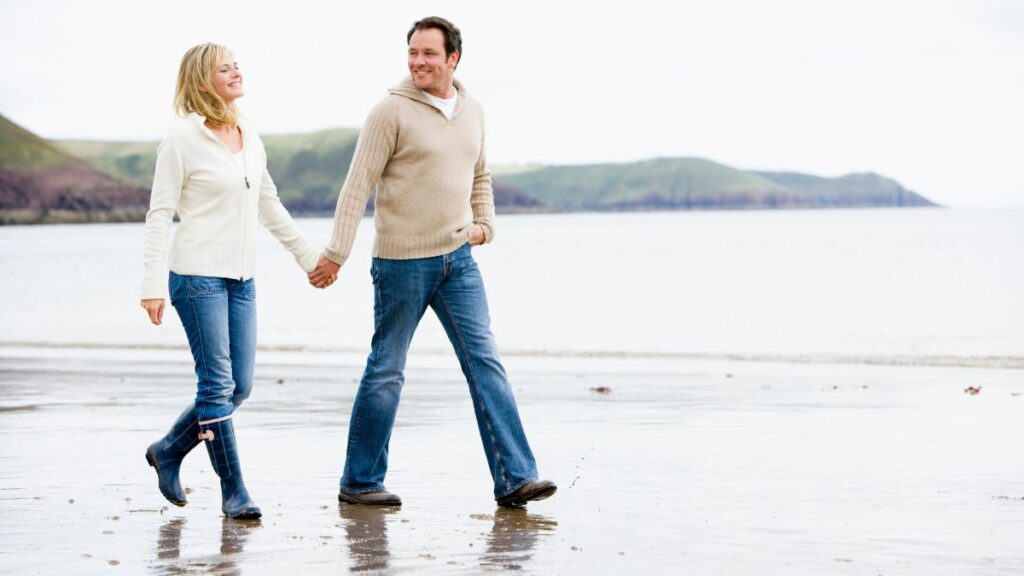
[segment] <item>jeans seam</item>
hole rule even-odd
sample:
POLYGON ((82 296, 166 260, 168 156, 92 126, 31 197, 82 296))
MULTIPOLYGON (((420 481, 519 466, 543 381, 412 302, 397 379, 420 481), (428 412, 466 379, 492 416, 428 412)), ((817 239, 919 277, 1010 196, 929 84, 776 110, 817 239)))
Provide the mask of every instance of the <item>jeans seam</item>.
MULTIPOLYGON (((471 384, 475 389, 479 398, 483 396, 480 389, 479 380, 476 374, 475 367, 459 326, 443 293, 439 290, 437 294, 447 314, 466 360, 467 369, 471 384)), ((496 462, 501 475, 502 482, 508 487, 508 478, 499 446, 494 434, 489 412, 481 399, 480 406, 496 458, 496 462)))
MULTIPOLYGON (((190 294, 188 299, 191 307, 196 325, 197 336, 199 340, 199 352, 201 359, 204 379, 209 382, 209 373, 208 364, 206 359, 204 342, 202 326, 199 320, 199 316, 194 298, 190 294)), ((201 415, 197 413, 197 420, 201 415)))

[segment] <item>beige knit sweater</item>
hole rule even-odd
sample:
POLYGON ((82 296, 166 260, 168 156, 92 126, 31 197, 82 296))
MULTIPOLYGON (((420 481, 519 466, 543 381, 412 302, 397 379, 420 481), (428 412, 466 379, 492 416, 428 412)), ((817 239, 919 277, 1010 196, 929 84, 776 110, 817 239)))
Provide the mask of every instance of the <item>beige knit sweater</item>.
POLYGON ((340 194, 336 210, 333 235, 324 255, 341 265, 348 257, 370 193, 376 185, 374 257, 390 259, 410 259, 436 256, 453 251, 467 242, 474 224, 482 225, 486 243, 494 238, 494 206, 490 172, 487 167, 484 149, 484 121, 482 108, 467 92, 460 82, 454 81, 460 97, 450 121, 408 78, 394 88, 370 113, 360 134, 349 172, 340 194))

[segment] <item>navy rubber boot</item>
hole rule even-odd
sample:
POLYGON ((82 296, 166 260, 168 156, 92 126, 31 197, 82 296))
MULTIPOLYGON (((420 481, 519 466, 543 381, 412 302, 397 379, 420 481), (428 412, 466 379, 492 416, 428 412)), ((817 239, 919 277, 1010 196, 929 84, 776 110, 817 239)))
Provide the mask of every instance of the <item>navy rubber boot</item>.
POLYGON ((145 454, 147 462, 156 469, 160 492, 172 503, 178 506, 185 506, 187 502, 186 495, 180 483, 179 473, 181 464, 186 455, 201 442, 198 437, 200 430, 197 417, 193 406, 189 406, 179 417, 165 436, 148 447, 145 454))
POLYGON ((256 519, 261 517, 261 510, 251 499, 244 485, 241 472, 232 420, 228 418, 223 420, 200 423, 200 438, 205 441, 212 465, 216 473, 220 478, 222 497, 222 510, 227 517, 237 519, 256 519))

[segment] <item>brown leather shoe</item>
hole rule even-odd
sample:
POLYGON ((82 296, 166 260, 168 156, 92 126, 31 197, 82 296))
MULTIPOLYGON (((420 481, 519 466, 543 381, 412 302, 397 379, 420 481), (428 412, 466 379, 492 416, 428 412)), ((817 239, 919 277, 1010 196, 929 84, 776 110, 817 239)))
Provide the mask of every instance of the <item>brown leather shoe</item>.
POLYGON ((518 507, 525 506, 528 501, 542 500, 551 496, 556 492, 557 487, 553 482, 546 480, 536 480, 527 483, 512 493, 503 497, 497 499, 498 505, 504 507, 518 507))
POLYGON ((400 506, 402 502, 399 496, 391 493, 385 490, 363 493, 353 493, 343 490, 339 490, 338 498, 339 502, 351 504, 377 505, 392 506, 400 506))

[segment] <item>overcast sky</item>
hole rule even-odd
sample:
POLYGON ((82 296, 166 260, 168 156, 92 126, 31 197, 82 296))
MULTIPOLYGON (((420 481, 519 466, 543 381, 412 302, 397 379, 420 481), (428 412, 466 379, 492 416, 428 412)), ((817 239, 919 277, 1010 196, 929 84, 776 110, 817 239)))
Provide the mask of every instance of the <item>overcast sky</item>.
POLYGON ((877 171, 940 203, 957 206, 1023 207, 1024 193, 1024 3, 1013 0, 759 0, 580 2, 522 0, 502 3, 381 1, 377 2, 110 1, 0 0, 0 113, 44 137, 124 140, 159 139, 173 121, 171 104, 180 56, 193 44, 212 40, 232 47, 246 78, 246 93, 239 105, 264 134, 359 126, 370 107, 405 75, 405 32, 414 20, 432 13, 450 18, 464 31, 464 57, 456 76, 485 104, 488 126, 488 154, 492 163, 581 163, 636 160, 669 156, 702 156, 739 168, 799 171, 831 176, 857 171, 877 171))

